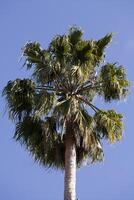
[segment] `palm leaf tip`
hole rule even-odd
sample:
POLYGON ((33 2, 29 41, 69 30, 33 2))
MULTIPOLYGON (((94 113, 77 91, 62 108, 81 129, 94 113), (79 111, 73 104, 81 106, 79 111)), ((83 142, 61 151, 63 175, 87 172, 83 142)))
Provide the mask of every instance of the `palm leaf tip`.
POLYGON ((108 44, 112 42, 113 34, 114 33, 110 33, 106 35, 101 39, 97 41, 97 45, 100 49, 104 49, 108 44))
POLYGON ((76 45, 81 39, 83 34, 83 31, 79 28, 75 26, 74 26, 70 28, 69 31, 69 35, 68 36, 70 41, 72 45, 76 45))

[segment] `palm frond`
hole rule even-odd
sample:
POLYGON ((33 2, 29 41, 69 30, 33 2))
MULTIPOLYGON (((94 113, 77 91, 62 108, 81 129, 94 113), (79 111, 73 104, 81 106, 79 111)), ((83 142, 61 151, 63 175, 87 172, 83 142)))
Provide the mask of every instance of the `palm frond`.
POLYGON ((17 119, 19 120, 26 115, 29 115, 35 107, 35 97, 36 95, 35 90, 35 86, 34 81, 33 83, 30 79, 26 79, 20 80, 22 79, 17 79, 14 81, 9 81, 7 85, 4 89, 3 92, 3 97, 4 95, 6 99, 9 112, 9 117, 13 120, 17 119))
MULTIPOLYGON (((87 159, 91 158, 90 159, 92 162, 97 161, 101 161, 103 158, 103 150, 100 142, 100 138, 97 136, 95 128, 95 124, 94 117, 90 116, 88 112, 83 108, 80 111, 80 115, 77 119, 77 121, 78 125, 74 127, 78 127, 78 133, 76 135, 76 141, 78 141, 78 135, 79 137, 79 142, 76 143, 78 147, 82 148, 85 153, 85 156, 87 156, 87 159)), ((84 157, 85 160, 86 157, 84 157)))
POLYGON ((64 150, 63 152, 64 147, 62 139, 60 134, 56 134, 56 130, 54 118, 47 118, 45 122, 36 117, 25 117, 22 121, 17 123, 16 126, 16 131, 14 137, 14 138, 22 144, 24 144, 36 161, 43 165, 47 167, 62 168, 63 168, 64 164, 64 154, 63 156, 64 150))
POLYGON ((23 48, 22 47, 23 52, 23 56, 24 56, 26 60, 24 64, 25 65, 27 66, 27 69, 29 69, 34 65, 38 63, 41 63, 43 59, 43 52, 41 47, 39 43, 37 42, 28 42, 28 44, 27 42, 23 48))
MULTIPOLYGON (((49 49, 50 52, 54 58, 55 59, 61 63, 59 64, 63 64, 65 60, 70 54, 70 45, 68 39, 69 38, 65 35, 59 35, 55 37, 50 44, 49 49)), ((64 65, 61 66, 64 67, 64 65)))
POLYGON ((83 33, 83 31, 79 28, 74 26, 70 28, 69 31, 69 35, 68 33, 69 40, 72 46, 73 45, 74 46, 75 45, 80 41, 81 41, 83 33))
POLYGON ((56 100, 54 99, 56 99, 55 94, 54 92, 48 92, 47 90, 43 89, 37 93, 36 96, 35 102, 36 106, 35 107, 35 112, 36 116, 41 116, 39 117, 47 116, 51 111, 54 106, 56 100))
POLYGON ((96 129, 98 133, 97 133, 99 138, 103 138, 108 139, 110 143, 113 143, 121 139, 122 137, 123 128, 122 117, 124 117, 120 114, 118 114, 113 110, 109 110, 107 111, 101 111, 96 113, 94 117, 96 124, 96 129))
POLYGON ((114 64, 109 64, 109 63, 102 67, 100 74, 100 80, 101 84, 100 95, 104 96, 105 101, 118 100, 119 100, 123 97, 126 97, 128 93, 128 89, 129 83, 127 79, 126 78, 126 74, 124 68, 125 67, 119 66, 119 67, 114 64))
POLYGON ((103 54, 104 50, 108 45, 109 44, 111 43, 113 36, 113 35, 114 34, 110 33, 104 36, 104 37, 99 40, 98 40, 96 44, 97 44, 98 48, 97 51, 98 49, 98 54, 101 56, 103 54))
POLYGON ((93 65, 94 65, 96 60, 96 56, 93 51, 95 47, 94 44, 95 43, 91 40, 92 41, 85 41, 83 40, 79 42, 76 47, 76 63, 85 64, 85 63, 92 66, 93 65))

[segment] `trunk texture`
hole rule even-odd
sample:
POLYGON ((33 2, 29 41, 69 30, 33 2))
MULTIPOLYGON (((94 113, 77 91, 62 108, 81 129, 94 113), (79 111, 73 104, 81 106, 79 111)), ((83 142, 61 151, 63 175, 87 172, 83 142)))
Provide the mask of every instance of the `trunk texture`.
POLYGON ((71 137, 67 137, 66 139, 66 143, 65 158, 65 170, 64 187, 64 200, 76 200, 76 149, 73 139, 71 137))

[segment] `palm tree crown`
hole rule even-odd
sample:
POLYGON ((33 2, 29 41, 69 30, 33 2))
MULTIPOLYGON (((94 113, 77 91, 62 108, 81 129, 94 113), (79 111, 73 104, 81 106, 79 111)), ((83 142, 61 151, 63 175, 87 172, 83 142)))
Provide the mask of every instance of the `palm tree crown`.
POLYGON ((71 27, 67 35, 57 35, 49 45, 47 49, 43 49, 38 42, 30 42, 25 45, 23 49, 23 55, 25 59, 25 63, 24 64, 27 68, 32 70, 32 75, 30 79, 17 79, 13 81, 9 81, 7 85, 3 90, 3 94, 6 98, 9 112, 9 117, 16 123, 16 130, 14 136, 14 138, 24 144, 34 157, 34 159, 47 167, 52 167, 64 169, 65 163, 65 141, 68 133, 71 133, 71 136, 75 142, 77 167, 79 167, 85 160, 90 159, 92 162, 97 161, 101 161, 103 158, 103 152, 101 140, 105 139, 112 143, 116 142, 122 138, 122 131, 123 127, 122 120, 122 115, 117 113, 113 110, 101 110, 93 104, 93 100, 96 95, 103 97, 106 102, 110 102, 113 100, 119 100, 127 96, 129 83, 126 77, 125 71, 123 66, 119 66, 115 63, 104 63, 105 53, 105 49, 112 39, 112 34, 108 34, 99 40, 86 40, 82 39, 83 33, 80 28, 75 27, 71 27))

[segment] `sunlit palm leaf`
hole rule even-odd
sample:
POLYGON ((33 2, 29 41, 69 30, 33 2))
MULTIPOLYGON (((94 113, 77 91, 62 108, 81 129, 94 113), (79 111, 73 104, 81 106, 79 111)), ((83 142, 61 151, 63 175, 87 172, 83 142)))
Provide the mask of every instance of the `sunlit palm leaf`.
POLYGON ((116 66, 116 64, 108 64, 104 66, 103 66, 101 70, 100 76, 100 80, 101 84, 100 94, 104 96, 105 101, 118 100, 122 98, 122 97, 126 97, 128 93, 128 89, 129 83, 127 79, 126 78, 126 74, 124 68, 121 66, 116 66))
POLYGON ((122 119, 123 116, 121 114, 117 114, 114 110, 107 110, 109 111, 104 111, 98 112, 96 113, 94 119, 95 117, 96 125, 96 129, 98 133, 98 137, 103 138, 104 138, 108 139, 110 143, 113 143, 121 139, 122 137, 123 126, 122 119))

